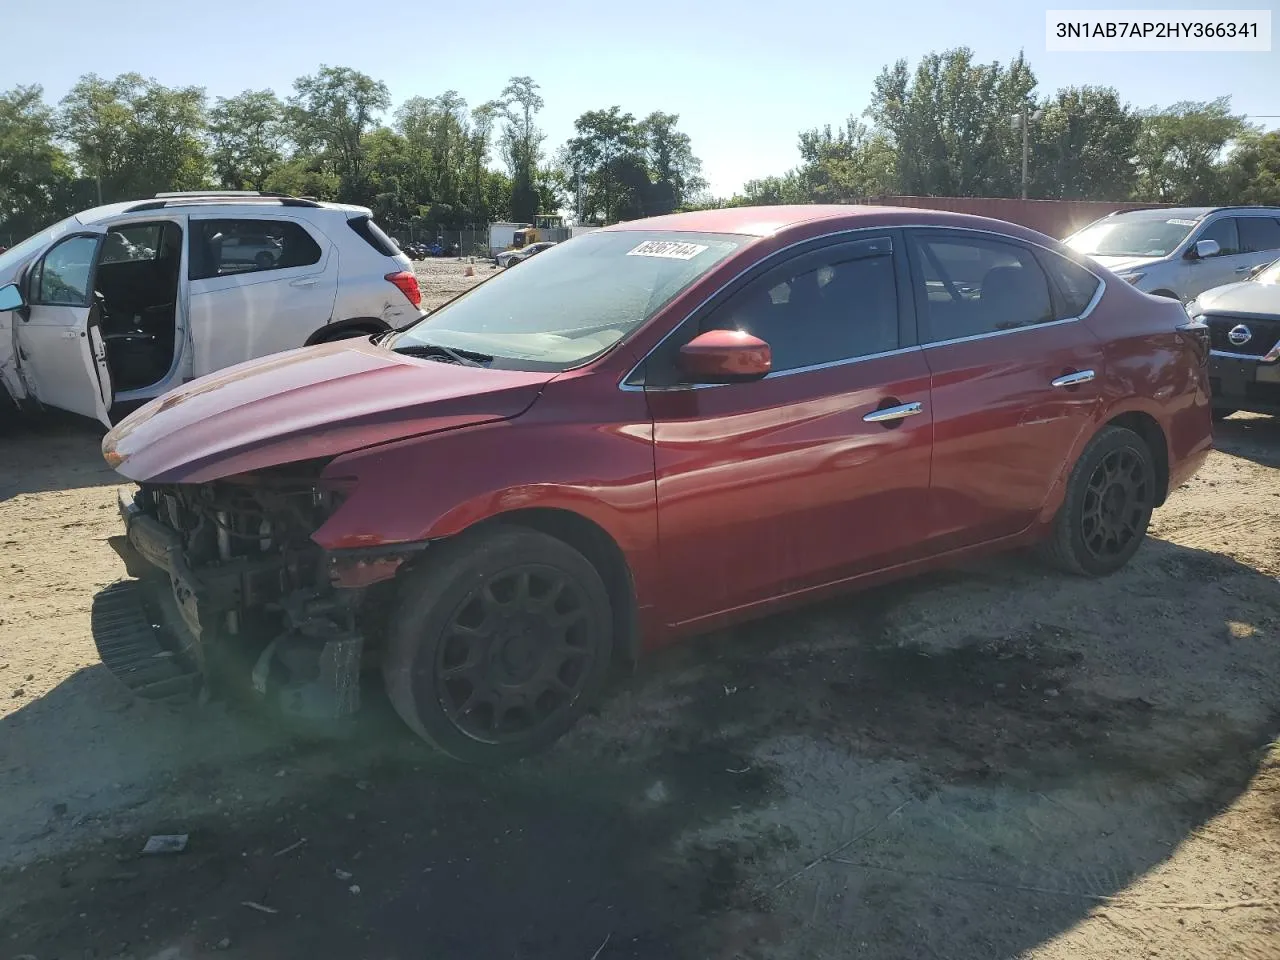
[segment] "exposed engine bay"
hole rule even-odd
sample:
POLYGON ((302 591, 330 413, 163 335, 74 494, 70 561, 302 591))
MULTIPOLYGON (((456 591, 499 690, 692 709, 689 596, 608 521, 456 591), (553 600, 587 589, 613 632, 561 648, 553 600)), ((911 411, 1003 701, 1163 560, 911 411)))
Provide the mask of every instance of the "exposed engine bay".
POLYGON ((343 499, 340 491, 322 489, 317 480, 321 465, 304 462, 203 484, 143 485, 131 498, 122 491, 121 506, 130 545, 156 569, 150 573, 157 589, 166 588, 156 571, 167 574, 173 602, 163 604, 178 622, 169 624, 177 640, 175 654, 184 658, 208 686, 239 685, 248 677, 256 694, 270 699, 288 713, 315 718, 335 718, 351 714, 359 707, 359 679, 364 643, 358 620, 368 591, 364 586, 341 587, 331 577, 332 557, 310 538, 343 499))

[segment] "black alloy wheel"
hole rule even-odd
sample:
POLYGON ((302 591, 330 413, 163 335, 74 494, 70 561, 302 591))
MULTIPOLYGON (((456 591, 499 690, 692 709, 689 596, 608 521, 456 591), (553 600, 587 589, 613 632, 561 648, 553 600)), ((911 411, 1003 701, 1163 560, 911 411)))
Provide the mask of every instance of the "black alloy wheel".
POLYGON ((582 554, 557 538, 522 527, 493 525, 432 546, 422 565, 406 574, 401 585, 401 599, 393 615, 383 670, 389 697, 401 717, 425 740, 456 759, 479 763, 500 763, 541 751, 568 730, 594 701, 607 675, 612 648, 612 612, 608 593, 598 572, 582 554))
POLYGON ((1098 432, 1086 447, 1071 472, 1063 502, 1054 521, 1050 537, 1040 547, 1044 559, 1064 571, 1083 576, 1105 576, 1123 567, 1139 548, 1145 536, 1156 499, 1156 476, 1151 452, 1143 438, 1129 429, 1109 425, 1098 432))

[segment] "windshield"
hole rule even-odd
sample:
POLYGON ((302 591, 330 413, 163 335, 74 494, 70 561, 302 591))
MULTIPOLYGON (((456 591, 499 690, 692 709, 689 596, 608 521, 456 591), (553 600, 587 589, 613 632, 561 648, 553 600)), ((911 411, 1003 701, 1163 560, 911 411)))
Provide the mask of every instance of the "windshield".
POLYGON ((1257 274, 1254 278, 1255 282, 1280 285, 1280 258, 1271 263, 1257 274))
POLYGON ((33 255, 62 235, 81 225, 77 218, 73 216, 65 219, 28 238, 0 255, 0 278, 11 279, 16 268, 33 255))
POLYGON ((1124 219, 1116 218, 1086 228, 1064 241, 1068 246, 1081 253, 1093 256, 1163 257, 1175 250, 1198 223, 1194 220, 1178 218, 1161 219, 1144 217, 1124 219))
POLYGON ((753 237, 648 231, 599 231, 550 246, 516 269, 496 276, 446 304, 415 325, 385 342, 386 347, 402 352, 434 346, 475 356, 500 367, 531 369, 569 369, 604 353, 652 316, 670 300, 753 237))

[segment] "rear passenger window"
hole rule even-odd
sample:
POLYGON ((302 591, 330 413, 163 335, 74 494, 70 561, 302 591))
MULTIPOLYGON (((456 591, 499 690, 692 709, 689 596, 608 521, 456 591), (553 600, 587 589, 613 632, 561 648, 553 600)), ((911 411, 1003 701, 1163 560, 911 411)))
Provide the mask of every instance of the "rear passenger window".
POLYGON ((1101 285, 1101 281, 1087 269, 1072 260, 1052 252, 1046 252, 1041 255, 1041 260, 1057 287, 1062 301, 1062 309, 1058 311, 1055 319, 1067 319, 1082 316, 1101 285))
POLYGON ((293 221, 237 219, 233 220, 192 220, 189 279, 194 280, 245 273, 276 270, 313 265, 319 262, 323 254, 321 247, 303 226, 293 221))
POLYGON ((359 216, 348 220, 348 226, 372 248, 385 256, 397 256, 400 252, 399 248, 369 216, 359 216))
POLYGON ((1047 277, 1030 250, 1014 243, 950 235, 933 237, 917 234, 914 238, 914 256, 917 266, 918 283, 923 279, 923 290, 917 289, 917 299, 922 302, 923 342, 940 342, 1006 331, 1055 320, 1047 277))
POLYGON ((1237 221, 1241 252, 1251 252, 1280 251, 1280 221, 1267 217, 1239 217, 1237 221))

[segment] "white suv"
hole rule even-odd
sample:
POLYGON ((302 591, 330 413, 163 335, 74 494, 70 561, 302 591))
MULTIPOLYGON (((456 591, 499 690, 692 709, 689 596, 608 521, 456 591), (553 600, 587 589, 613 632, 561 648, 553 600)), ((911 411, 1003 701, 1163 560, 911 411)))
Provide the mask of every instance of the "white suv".
POLYGON ((0 254, 0 404, 6 392, 20 407, 32 403, 95 417, 110 426, 112 407, 126 410, 204 374, 264 355, 324 341, 383 332, 419 319, 421 295, 410 260, 373 221, 367 208, 271 194, 224 192, 157 194, 154 199, 105 205, 70 217, 0 254))
POLYGON ((1121 211, 1108 215, 1066 238, 1064 244, 1090 257, 1145 293, 1189 301, 1208 289, 1246 279, 1256 268, 1280 257, 1280 208, 1256 206, 1232 207, 1160 208, 1121 211))

